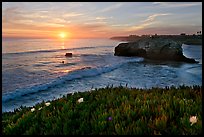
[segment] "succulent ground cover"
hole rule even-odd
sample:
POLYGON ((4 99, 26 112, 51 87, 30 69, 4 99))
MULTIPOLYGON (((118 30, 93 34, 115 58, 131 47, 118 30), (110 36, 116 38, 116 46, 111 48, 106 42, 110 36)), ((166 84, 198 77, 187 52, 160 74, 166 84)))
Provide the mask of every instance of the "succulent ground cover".
POLYGON ((108 87, 85 92, 80 92, 66 95, 61 98, 52 101, 39 103, 32 107, 21 107, 13 112, 6 112, 2 114, 2 127, 3 135, 14 134, 49 135, 61 134, 64 135, 81 135, 85 134, 92 135, 156 135, 160 134, 165 135, 197 135, 202 134, 202 86, 183 86, 177 87, 173 87, 144 89, 121 87, 108 87))

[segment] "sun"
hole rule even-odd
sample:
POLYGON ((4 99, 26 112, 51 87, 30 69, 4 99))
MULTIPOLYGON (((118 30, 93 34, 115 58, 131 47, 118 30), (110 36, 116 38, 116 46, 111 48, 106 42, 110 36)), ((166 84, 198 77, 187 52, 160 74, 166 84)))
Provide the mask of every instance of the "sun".
POLYGON ((64 32, 60 32, 59 35, 60 38, 63 39, 67 37, 67 34, 64 32))
POLYGON ((61 41, 64 41, 70 39, 72 35, 71 34, 69 31, 65 31, 61 30, 61 31, 56 32, 55 37, 55 39, 57 35, 57 39, 61 41))

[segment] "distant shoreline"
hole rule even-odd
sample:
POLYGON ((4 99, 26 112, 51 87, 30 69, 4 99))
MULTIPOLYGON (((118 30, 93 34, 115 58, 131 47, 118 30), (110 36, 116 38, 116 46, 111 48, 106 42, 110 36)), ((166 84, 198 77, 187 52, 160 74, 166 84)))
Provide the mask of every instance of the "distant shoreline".
POLYGON ((109 38, 113 40, 125 41, 129 42, 136 41, 140 39, 146 38, 149 37, 155 37, 166 38, 174 40, 178 42, 181 42, 182 44, 193 45, 202 45, 202 35, 158 35, 154 34, 156 35, 144 35, 140 36, 136 35, 122 36, 116 36, 109 38))

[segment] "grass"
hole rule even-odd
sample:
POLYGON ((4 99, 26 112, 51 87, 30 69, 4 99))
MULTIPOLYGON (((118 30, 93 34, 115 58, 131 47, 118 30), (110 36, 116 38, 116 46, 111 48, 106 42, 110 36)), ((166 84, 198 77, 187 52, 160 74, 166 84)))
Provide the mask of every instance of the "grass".
POLYGON ((35 111, 31 113, 31 107, 21 107, 19 111, 17 108, 14 112, 7 112, 2 114, 2 127, 3 135, 7 135, 11 134, 18 135, 22 134, 29 135, 81 135, 85 134, 90 135, 156 135, 160 134, 165 135, 197 135, 202 134, 202 86, 181 86, 177 88, 172 86, 173 87, 145 89, 140 89, 121 87, 108 87, 86 92, 80 92, 73 94, 68 94, 59 99, 49 102, 52 103, 48 106, 43 102, 34 106, 35 111), (198 121, 192 125, 189 120, 191 116, 197 116, 198 121), (82 97, 84 101, 80 103, 76 101, 82 97), (41 106, 42 110, 38 110, 41 106))

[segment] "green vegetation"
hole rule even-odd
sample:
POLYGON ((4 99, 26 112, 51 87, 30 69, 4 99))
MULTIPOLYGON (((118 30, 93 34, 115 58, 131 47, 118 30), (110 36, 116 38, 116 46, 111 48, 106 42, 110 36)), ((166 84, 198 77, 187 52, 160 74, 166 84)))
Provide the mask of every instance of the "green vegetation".
POLYGON ((20 111, 16 109, 14 112, 7 112, 2 114, 3 135, 14 134, 41 134, 45 135, 50 134, 52 135, 57 134, 61 134, 65 135, 70 134, 75 134, 82 135, 80 134, 97 135, 107 134, 114 135, 126 135, 130 134, 139 135, 155 135, 160 134, 164 135, 168 134, 173 135, 195 135, 202 134, 202 86, 195 86, 191 87, 187 86, 181 86, 177 88, 173 87, 145 89, 132 89, 124 87, 108 87, 87 92, 80 92, 73 94, 75 95, 69 94, 59 99, 50 102, 49 107, 43 102, 34 106, 35 111, 31 113, 31 108, 25 107, 21 107, 20 111), (192 116, 196 116, 197 120, 192 125, 189 119, 192 116), (79 103, 78 99, 83 97, 83 102, 79 103), (38 110, 41 106, 42 110, 38 110))
POLYGON ((173 37, 172 39, 183 44, 192 45, 202 45, 202 36, 181 36, 179 37, 173 37))

